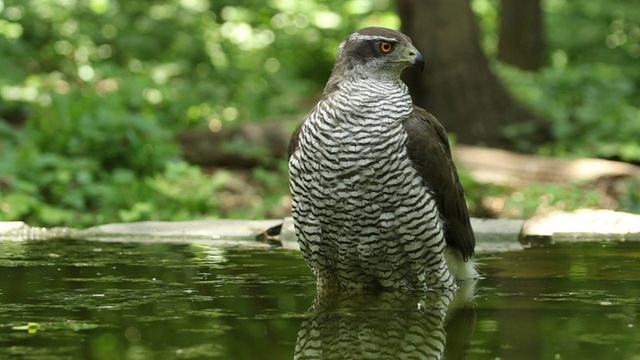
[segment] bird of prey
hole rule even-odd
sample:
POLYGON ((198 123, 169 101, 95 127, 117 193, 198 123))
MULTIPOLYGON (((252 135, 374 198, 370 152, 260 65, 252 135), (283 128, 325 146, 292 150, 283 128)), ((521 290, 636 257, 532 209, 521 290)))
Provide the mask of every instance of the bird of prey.
POLYGON ((436 118, 423 109, 414 105, 407 88, 399 77, 406 67, 424 68, 424 60, 407 35, 390 29, 379 27, 366 27, 348 36, 339 46, 334 67, 319 101, 293 133, 288 149, 290 185, 295 232, 304 258, 316 277, 318 289, 331 288, 346 289, 390 288, 402 290, 456 288, 456 279, 477 277, 473 258, 475 243, 463 190, 452 157, 446 132, 436 118))

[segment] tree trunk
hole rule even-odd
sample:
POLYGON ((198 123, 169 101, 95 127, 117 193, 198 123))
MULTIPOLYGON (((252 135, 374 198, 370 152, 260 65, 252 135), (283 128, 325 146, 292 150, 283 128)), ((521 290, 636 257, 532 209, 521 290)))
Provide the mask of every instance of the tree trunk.
POLYGON ((500 28, 498 50, 498 59, 505 63, 516 66, 524 70, 539 70, 544 64, 546 56, 546 46, 543 31, 543 22, 541 6, 541 0, 523 0, 519 1, 507 0, 501 0, 500 5, 500 28))
POLYGON ((480 45, 478 24, 471 9, 469 0, 397 0, 397 9, 402 21, 402 31, 412 38, 416 46, 425 56, 427 66, 424 73, 407 72, 407 82, 411 90, 415 103, 432 113, 440 120, 450 133, 455 133, 459 142, 531 151, 533 146, 549 140, 548 124, 536 115, 523 107, 513 99, 489 68, 488 61, 480 45))

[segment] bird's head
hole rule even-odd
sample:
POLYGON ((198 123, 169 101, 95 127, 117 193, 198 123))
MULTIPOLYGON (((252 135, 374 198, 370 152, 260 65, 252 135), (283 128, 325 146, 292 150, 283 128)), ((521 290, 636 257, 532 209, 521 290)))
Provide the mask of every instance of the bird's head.
POLYGON ((397 31, 381 27, 367 27, 356 32, 347 37, 339 46, 334 72, 341 72, 343 76, 351 73, 359 76, 384 80, 398 80, 403 70, 408 67, 414 67, 422 70, 424 66, 424 58, 412 43, 409 37, 397 31))

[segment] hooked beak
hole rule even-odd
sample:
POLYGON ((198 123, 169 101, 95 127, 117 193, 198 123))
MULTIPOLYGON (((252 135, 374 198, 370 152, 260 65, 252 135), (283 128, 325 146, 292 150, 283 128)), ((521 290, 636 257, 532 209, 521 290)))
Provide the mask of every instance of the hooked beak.
POLYGON ((408 62, 410 65, 410 67, 416 68, 423 72, 424 68, 424 58, 420 52, 414 47, 409 50, 408 55, 408 62))

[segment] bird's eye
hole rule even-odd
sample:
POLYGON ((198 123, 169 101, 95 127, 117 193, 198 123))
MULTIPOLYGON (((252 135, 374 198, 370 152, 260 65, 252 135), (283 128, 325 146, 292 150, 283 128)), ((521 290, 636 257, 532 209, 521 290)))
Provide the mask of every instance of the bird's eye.
POLYGON ((393 49, 393 44, 389 42, 381 42, 380 45, 380 50, 384 53, 390 53, 393 49))

